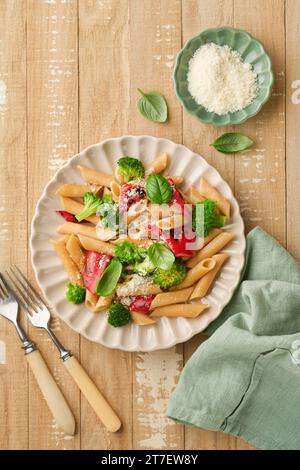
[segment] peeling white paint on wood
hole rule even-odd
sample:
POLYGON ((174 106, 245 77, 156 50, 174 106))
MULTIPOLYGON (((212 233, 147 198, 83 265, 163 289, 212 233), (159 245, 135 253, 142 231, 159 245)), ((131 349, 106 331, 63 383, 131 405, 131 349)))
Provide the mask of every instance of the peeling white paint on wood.
POLYGON ((137 395, 136 399, 137 407, 137 418, 139 426, 138 434, 141 437, 139 441, 139 447, 149 449, 164 449, 171 443, 167 443, 167 432, 168 428, 176 425, 166 418, 166 412, 169 398, 175 386, 181 370, 182 364, 182 356, 176 352, 176 348, 175 347, 164 351, 156 351, 149 353, 141 353, 137 355, 136 368, 137 395))

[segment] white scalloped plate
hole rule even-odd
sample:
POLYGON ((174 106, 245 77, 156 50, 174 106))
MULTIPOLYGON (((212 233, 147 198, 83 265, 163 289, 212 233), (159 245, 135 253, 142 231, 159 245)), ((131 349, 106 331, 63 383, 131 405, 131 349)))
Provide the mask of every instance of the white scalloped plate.
POLYGON ((172 345, 183 342, 205 329, 221 312, 230 299, 238 282, 243 265, 245 247, 244 226, 237 203, 228 184, 222 179, 218 172, 201 157, 183 146, 165 139, 148 136, 125 136, 118 138, 113 138, 91 146, 68 160, 47 185, 37 205, 31 228, 31 249, 33 266, 38 283, 48 302, 56 310, 58 314, 70 327, 90 340, 109 347, 130 351, 149 351, 171 347, 172 345), (160 318, 155 325, 139 326, 133 323, 121 328, 111 327, 107 322, 106 313, 91 313, 82 305, 77 306, 68 302, 65 297, 66 273, 49 243, 49 239, 57 237, 56 228, 61 222, 61 217, 54 212, 60 205, 55 193, 59 186, 66 183, 81 183, 82 181, 76 165, 80 164, 110 173, 114 172, 116 162, 123 154, 139 158, 146 165, 162 152, 167 152, 170 157, 167 173, 184 176, 185 180, 184 188, 197 184, 201 176, 205 177, 211 185, 217 188, 231 202, 232 216, 226 230, 235 234, 235 239, 222 251, 230 253, 230 257, 216 281, 210 293, 202 302, 210 304, 210 308, 196 319, 178 318, 160 318))

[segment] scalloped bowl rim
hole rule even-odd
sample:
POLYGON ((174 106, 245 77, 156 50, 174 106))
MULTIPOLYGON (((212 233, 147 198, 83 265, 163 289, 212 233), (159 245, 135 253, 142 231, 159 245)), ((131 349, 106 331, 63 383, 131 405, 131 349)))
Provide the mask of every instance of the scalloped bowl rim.
MULTIPOLYGON (((217 28, 209 28, 189 38, 177 54, 175 64, 173 75, 172 77, 175 91, 177 97, 183 107, 187 112, 206 124, 211 124, 218 127, 233 125, 238 125, 258 114, 264 105, 269 99, 271 95, 274 82, 274 76, 271 59, 264 47, 262 43, 248 32, 237 28, 225 27, 221 27, 217 28), (241 33, 248 37, 250 41, 253 41, 259 44, 269 64, 269 69, 268 71, 271 77, 267 95, 261 100, 257 110, 250 112, 243 118, 236 122, 220 123, 215 122, 212 117, 210 120, 202 118, 197 115, 197 111, 199 108, 203 108, 203 106, 199 104, 191 97, 197 106, 197 110, 196 111, 192 111, 187 105, 178 88, 179 86, 177 76, 177 72, 180 67, 180 60, 182 56, 191 43, 199 37, 209 32, 220 32, 224 30, 230 30, 239 33, 241 33)), ((228 113, 221 116, 230 116, 236 113, 228 113)), ((210 117, 213 113, 205 110, 210 117)))
POLYGON ((35 265, 34 258, 37 250, 35 249, 34 242, 38 234, 38 225, 41 214, 40 206, 44 199, 49 197, 49 193, 52 187, 57 184, 60 173, 65 171, 76 160, 78 160, 89 151, 93 149, 102 147, 111 142, 120 141, 126 139, 150 139, 154 141, 163 141, 175 147, 179 147, 188 152, 191 156, 196 157, 203 166, 210 171, 212 170, 216 176, 220 179, 222 184, 226 186, 230 195, 230 199, 236 204, 239 227, 242 232, 242 238, 240 256, 240 264, 236 272, 236 279, 228 289, 228 293, 226 301, 222 303, 222 307, 218 313, 212 318, 208 319, 204 327, 196 330, 192 328, 186 335, 179 338, 175 338, 169 342, 162 345, 158 344, 156 346, 144 348, 141 344, 138 348, 135 345, 124 347, 118 344, 110 345, 109 342, 96 340, 85 331, 73 325, 70 319, 66 318, 59 313, 59 309, 54 306, 52 307, 56 312, 61 320, 63 320, 69 327, 89 340, 110 348, 133 352, 135 351, 146 352, 169 348, 179 343, 185 342, 195 335, 206 329, 208 325, 218 317, 231 299, 234 292, 239 282, 244 264, 245 258, 246 243, 244 231, 244 223, 240 213, 239 206, 234 196, 230 187, 215 168, 208 164, 206 160, 201 156, 192 151, 182 144, 178 144, 168 139, 146 135, 124 135, 119 137, 108 138, 98 143, 90 145, 70 158, 57 170, 55 174, 46 185, 36 205, 35 211, 31 223, 30 247, 31 255, 31 262, 37 283, 48 303, 51 307, 51 302, 45 292, 44 287, 40 279, 39 268, 35 265))

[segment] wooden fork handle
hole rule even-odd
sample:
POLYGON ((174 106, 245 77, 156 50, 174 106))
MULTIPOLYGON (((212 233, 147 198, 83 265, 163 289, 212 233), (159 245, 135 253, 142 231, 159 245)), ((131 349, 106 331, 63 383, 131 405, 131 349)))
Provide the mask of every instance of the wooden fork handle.
POLYGON ((27 360, 42 393, 52 414, 60 428, 68 435, 74 435, 75 431, 75 419, 63 395, 48 368, 43 358, 38 350, 34 350, 34 351, 26 355, 27 360))
POLYGON ((66 359, 63 363, 83 394, 90 404, 108 431, 113 432, 118 431, 121 426, 121 421, 102 394, 100 392, 81 365, 73 355, 70 358, 66 359))

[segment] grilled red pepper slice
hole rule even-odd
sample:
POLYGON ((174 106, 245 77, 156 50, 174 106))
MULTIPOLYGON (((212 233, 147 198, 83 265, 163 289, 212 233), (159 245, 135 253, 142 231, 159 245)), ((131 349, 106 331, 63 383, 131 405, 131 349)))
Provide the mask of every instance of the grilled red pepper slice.
POLYGON ((87 253, 85 265, 82 273, 84 285, 93 295, 96 295, 96 286, 98 281, 106 267, 112 256, 106 254, 94 252, 95 251, 88 251, 87 253))
POLYGON ((152 302, 155 296, 154 295, 150 295, 144 296, 140 295, 142 296, 132 296, 131 298, 131 302, 128 306, 129 310, 133 312, 135 312, 148 313, 152 302))
POLYGON ((136 183, 127 183, 122 185, 120 197, 120 210, 125 211, 127 211, 130 207, 132 205, 137 202, 138 202, 146 197, 146 193, 144 188, 140 185, 136 183))

